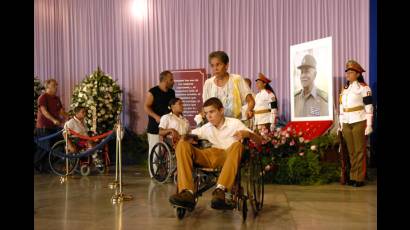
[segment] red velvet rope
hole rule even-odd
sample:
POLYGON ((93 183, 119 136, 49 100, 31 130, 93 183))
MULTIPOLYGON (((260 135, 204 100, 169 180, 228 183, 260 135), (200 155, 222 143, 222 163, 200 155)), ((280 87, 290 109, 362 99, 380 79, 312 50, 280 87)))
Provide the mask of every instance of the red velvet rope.
POLYGON ((72 135, 81 139, 88 140, 96 141, 100 139, 104 138, 109 135, 114 131, 112 130, 111 130, 107 132, 97 136, 93 136, 91 137, 82 135, 76 132, 71 129, 67 128, 71 135, 72 135))

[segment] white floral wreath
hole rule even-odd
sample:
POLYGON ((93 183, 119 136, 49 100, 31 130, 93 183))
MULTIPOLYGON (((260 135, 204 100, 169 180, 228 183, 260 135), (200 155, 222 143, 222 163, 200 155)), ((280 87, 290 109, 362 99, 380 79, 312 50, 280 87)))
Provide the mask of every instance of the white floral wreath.
POLYGON ((90 131, 94 131, 99 134, 112 130, 122 110, 122 96, 121 98, 122 91, 116 81, 113 80, 111 76, 107 75, 98 68, 94 73, 84 79, 80 84, 76 86, 73 93, 70 113, 73 114, 73 109, 78 106, 86 107, 87 111, 87 115, 85 119, 86 124, 90 131))

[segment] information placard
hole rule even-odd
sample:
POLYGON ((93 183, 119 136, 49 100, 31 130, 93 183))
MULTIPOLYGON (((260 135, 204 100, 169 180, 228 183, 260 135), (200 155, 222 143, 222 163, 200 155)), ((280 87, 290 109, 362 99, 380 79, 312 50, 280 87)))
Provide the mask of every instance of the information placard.
POLYGON ((174 78, 174 88, 176 97, 181 98, 184 104, 184 115, 188 120, 190 124, 191 128, 195 128, 196 124, 194 120, 195 115, 198 114, 201 109, 203 103, 202 100, 203 86, 206 79, 206 73, 205 69, 187 69, 183 70, 170 70, 173 74, 174 78))

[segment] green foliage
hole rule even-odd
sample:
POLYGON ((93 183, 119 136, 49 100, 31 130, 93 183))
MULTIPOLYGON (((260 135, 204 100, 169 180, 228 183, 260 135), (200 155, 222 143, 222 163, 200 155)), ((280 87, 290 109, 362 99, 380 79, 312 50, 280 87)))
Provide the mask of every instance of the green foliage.
POLYGON ((340 177, 340 167, 338 163, 320 162, 317 154, 309 151, 306 155, 302 156, 296 154, 292 156, 287 158, 283 158, 276 160, 276 164, 273 171, 267 172, 265 178, 265 182, 269 183, 286 184, 316 185, 330 183, 338 181, 340 177))
POLYGON ((265 182, 269 183, 288 184, 298 184, 309 185, 329 183, 339 180, 340 174, 340 166, 336 163, 329 163, 320 161, 323 155, 334 148, 337 143, 337 139, 335 135, 326 135, 318 137, 311 141, 303 139, 302 133, 297 133, 293 130, 289 129, 284 130, 278 129, 268 133, 262 133, 266 142, 261 146, 257 146, 250 141, 249 148, 245 149, 245 155, 250 157, 259 156, 265 169, 265 182))
POLYGON ((287 166, 289 169, 289 178, 292 184, 311 184, 315 182, 315 178, 319 175, 320 169, 319 161, 317 155, 311 152, 306 153, 308 154, 302 156, 296 155, 289 158, 287 166))
POLYGON ((335 163, 321 162, 321 169, 318 181, 319 181, 319 184, 324 184, 329 183, 336 182, 340 180, 340 176, 341 168, 339 163, 335 163))
POLYGON ((37 120, 38 105, 37 101, 39 96, 41 95, 44 89, 44 87, 41 82, 38 78, 34 76, 34 126, 35 128, 36 118, 37 120))
POLYGON ((326 154, 327 150, 334 148, 338 145, 338 139, 336 135, 337 134, 329 134, 321 136, 320 136, 316 138, 311 141, 311 146, 315 145, 317 147, 319 155, 322 157, 326 154))

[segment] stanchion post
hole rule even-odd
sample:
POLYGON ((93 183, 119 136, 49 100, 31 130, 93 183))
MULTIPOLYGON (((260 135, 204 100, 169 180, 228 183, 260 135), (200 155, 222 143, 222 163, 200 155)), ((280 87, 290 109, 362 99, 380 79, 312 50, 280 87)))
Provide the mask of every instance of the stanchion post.
MULTIPOLYGON (((67 181, 69 172, 69 166, 68 157, 65 157, 65 165, 66 173, 65 175, 60 177, 60 183, 63 183, 67 181)), ((65 153, 67 156, 68 152, 68 143, 67 139, 68 137, 68 133, 63 131, 63 137, 64 137, 66 141, 65 142, 65 153)))
MULTIPOLYGON (((112 189, 116 189, 118 185, 118 179, 119 163, 119 146, 118 139, 119 141, 118 134, 116 136, 116 151, 115 170, 115 178, 114 182, 110 182, 109 184, 109 188, 112 189)), ((116 128, 115 132, 117 132, 117 129, 119 128, 116 128)), ((120 123, 117 123, 117 127, 119 124, 120 123)))
POLYGON ((118 175, 119 181, 118 186, 119 184, 119 189, 120 190, 116 189, 115 193, 112 197, 111 200, 113 204, 121 203, 122 201, 126 201, 131 200, 134 198, 130 195, 126 195, 122 193, 122 156, 121 141, 123 136, 123 132, 122 127, 120 120, 119 119, 117 124, 116 131, 116 147, 118 154, 118 165, 118 175))

